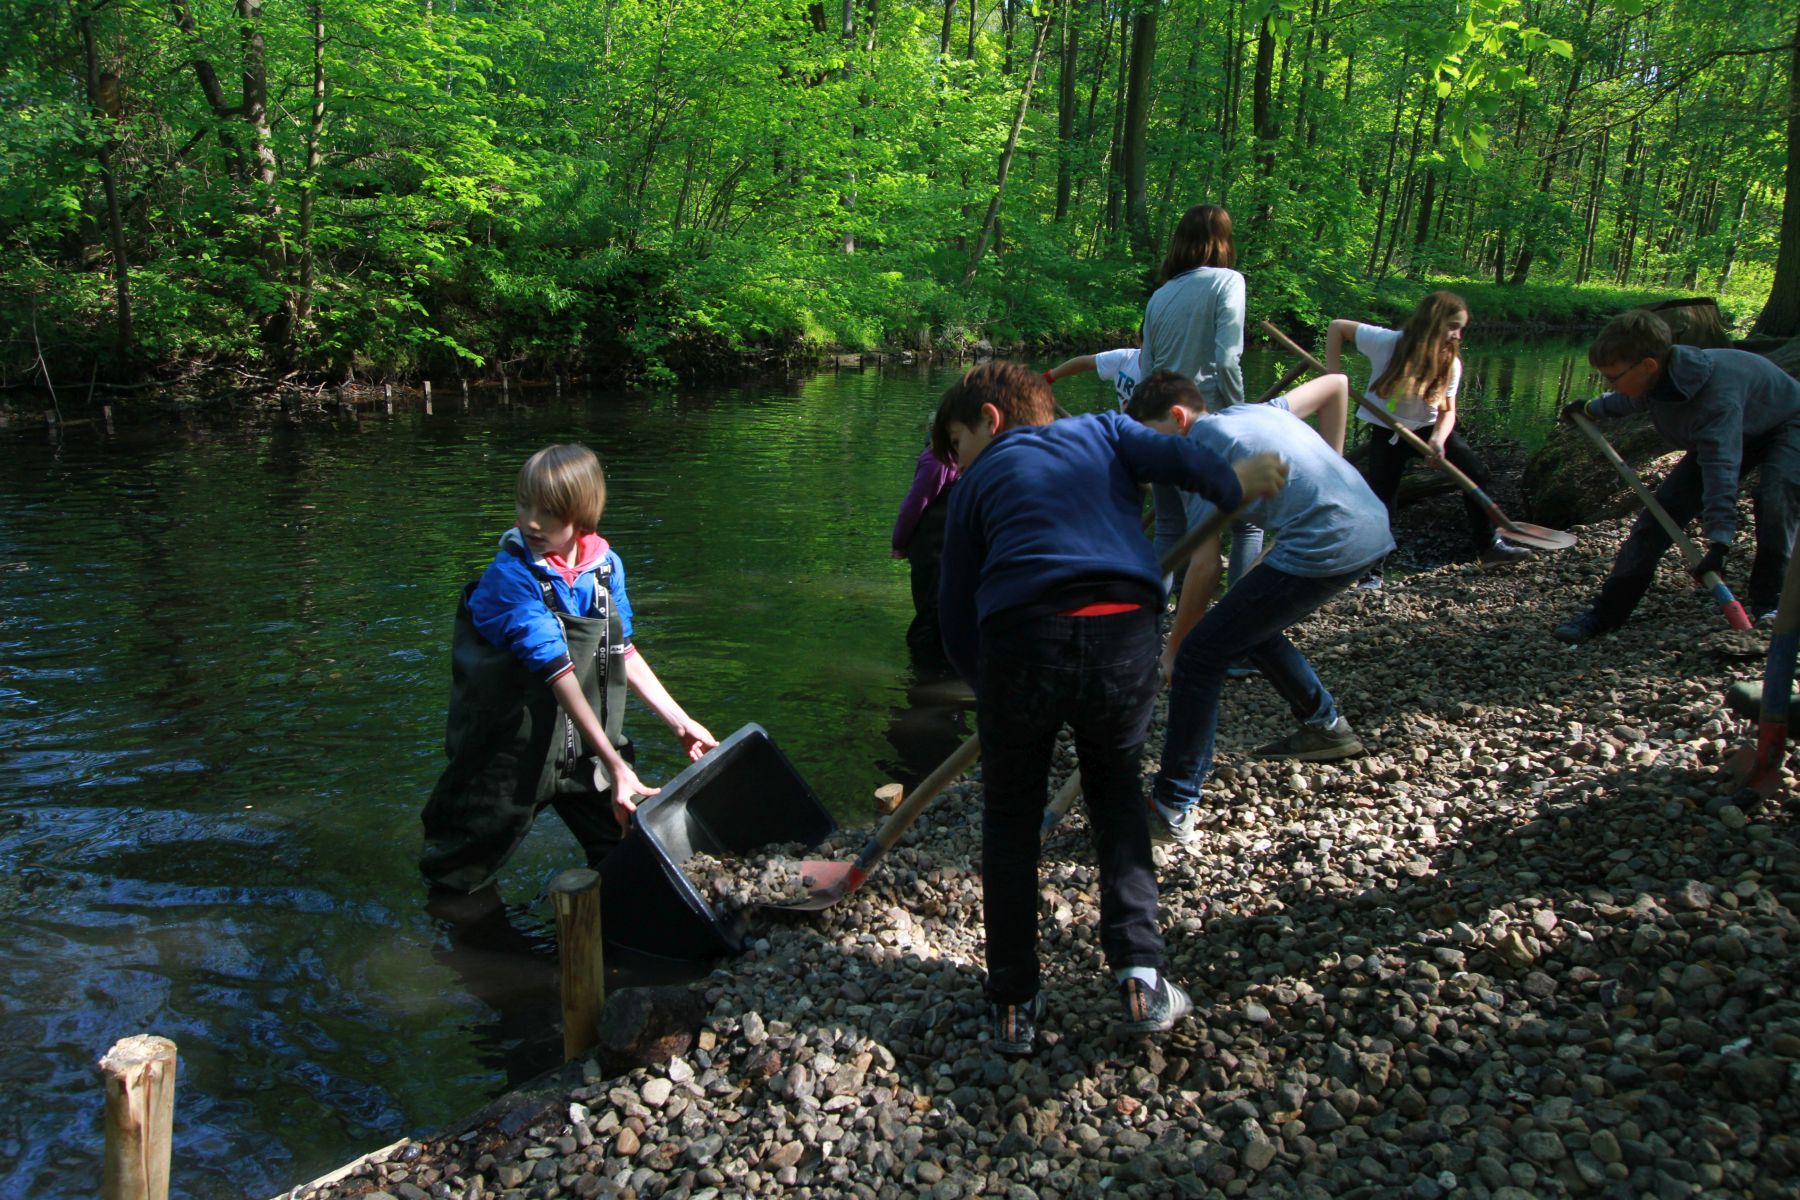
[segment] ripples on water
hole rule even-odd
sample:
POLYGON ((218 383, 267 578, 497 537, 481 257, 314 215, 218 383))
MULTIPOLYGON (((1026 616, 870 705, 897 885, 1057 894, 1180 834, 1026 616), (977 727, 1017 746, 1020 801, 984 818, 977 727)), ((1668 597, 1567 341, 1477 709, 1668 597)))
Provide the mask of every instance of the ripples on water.
MULTIPOLYGON (((501 879, 506 908, 463 912, 454 927, 426 907, 414 870, 419 808, 440 766, 447 641, 458 588, 484 566, 512 517, 511 482, 525 456, 550 440, 583 440, 608 464, 609 502, 602 529, 624 556, 642 649, 682 704, 720 736, 748 721, 762 722, 841 819, 862 822, 874 786, 925 772, 960 736, 954 714, 908 710, 903 632, 910 615, 905 564, 887 558, 887 535, 935 400, 953 369, 825 375, 796 385, 679 396, 605 395, 506 409, 373 416, 323 429, 197 436, 71 432, 60 446, 9 434, 0 475, 0 1014, 0 1196, 91 1196, 98 1182, 101 1090, 92 1065, 118 1037, 153 1031, 180 1045, 173 1194, 186 1197, 270 1196, 396 1138, 446 1124, 559 1059, 555 978, 542 885, 579 855, 560 823, 546 816, 501 879)), ((1519 436, 1555 408, 1566 354, 1471 358, 1471 415, 1519 436)), ((629 722, 646 779, 667 779, 681 763, 662 725, 635 703, 629 722)), ((1092 378, 1063 384, 1058 398, 1077 410, 1102 407, 1106 393, 1092 378)), ((1272 379, 1272 368, 1252 355, 1247 376, 1272 379)))

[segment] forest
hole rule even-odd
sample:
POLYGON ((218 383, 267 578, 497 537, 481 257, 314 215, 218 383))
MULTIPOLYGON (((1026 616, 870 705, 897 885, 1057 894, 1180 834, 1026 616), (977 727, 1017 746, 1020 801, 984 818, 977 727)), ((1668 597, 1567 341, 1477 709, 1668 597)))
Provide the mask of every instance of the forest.
POLYGON ((1431 285, 1464 289, 1479 321, 1577 323, 1653 297, 1714 295, 1742 332, 1800 333, 1800 162, 1800 31, 1794 6, 1735 0, 857 0, 806 5, 794 0, 0 0, 10 34, 0 46, 0 368, 6 385, 174 379, 213 369, 266 380, 583 372, 654 382, 751 356, 847 348, 1090 343, 1132 335, 1173 223, 1191 203, 1220 202, 1233 212, 1252 313, 1304 329, 1332 316, 1393 316, 1431 285))

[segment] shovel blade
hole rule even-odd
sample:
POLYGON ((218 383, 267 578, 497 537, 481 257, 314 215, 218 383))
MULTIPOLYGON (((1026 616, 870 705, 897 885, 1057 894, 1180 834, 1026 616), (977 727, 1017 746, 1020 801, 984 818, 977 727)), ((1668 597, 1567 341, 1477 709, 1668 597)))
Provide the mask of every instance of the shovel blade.
POLYGON ((1496 530, 1499 536, 1511 542, 1536 549, 1549 550, 1559 550, 1573 547, 1578 542, 1575 534, 1529 523, 1513 521, 1510 525, 1501 527, 1496 530))
POLYGON ((794 912, 820 911, 837 903, 846 897, 860 885, 862 877, 855 864, 823 860, 805 860, 798 866, 803 885, 809 888, 808 895, 794 900, 760 902, 758 907, 794 912))

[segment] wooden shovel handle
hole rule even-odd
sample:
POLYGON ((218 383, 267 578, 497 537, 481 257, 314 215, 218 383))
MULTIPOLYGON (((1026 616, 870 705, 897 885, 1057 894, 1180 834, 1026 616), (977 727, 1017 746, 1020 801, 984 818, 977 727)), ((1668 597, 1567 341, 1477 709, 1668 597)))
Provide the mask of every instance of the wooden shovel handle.
MULTIPOLYGON (((1476 483, 1442 456, 1433 451, 1427 442, 1372 402, 1363 393, 1355 393, 1353 397, 1362 409, 1379 419, 1381 426, 1395 432, 1416 451, 1448 475, 1466 492, 1485 495, 1476 483)), ((1271 323, 1265 320, 1261 323, 1264 330, 1291 351, 1300 356, 1316 372, 1322 374, 1329 373, 1323 364, 1303 348, 1299 346, 1271 323)))
MULTIPOLYGON (((905 800, 886 820, 858 860, 858 866, 865 870, 892 848, 928 805, 973 763, 979 754, 979 738, 972 735, 924 779, 905 800)), ((1205 521, 1191 529, 1163 556, 1159 566, 1165 572, 1172 570, 1191 555, 1198 546, 1221 533, 1244 510, 1240 509, 1231 513, 1217 511, 1205 521)))

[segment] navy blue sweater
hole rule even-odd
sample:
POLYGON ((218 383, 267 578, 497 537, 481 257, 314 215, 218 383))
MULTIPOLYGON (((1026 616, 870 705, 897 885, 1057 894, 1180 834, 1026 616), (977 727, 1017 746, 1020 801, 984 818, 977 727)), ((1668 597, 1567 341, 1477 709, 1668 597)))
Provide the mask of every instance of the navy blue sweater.
POLYGON ((1234 471, 1221 457, 1190 439, 1159 434, 1115 412, 1009 429, 989 443, 952 492, 942 559, 939 614, 946 653, 960 675, 974 682, 981 622, 1074 586, 1116 581, 1160 592, 1161 574, 1141 524, 1141 483, 1168 483, 1199 494, 1228 512, 1240 506, 1242 493, 1234 471))

